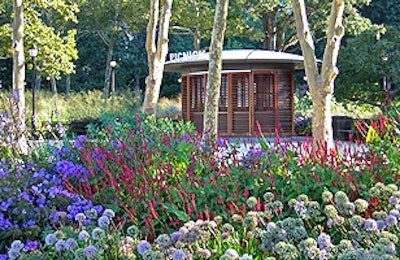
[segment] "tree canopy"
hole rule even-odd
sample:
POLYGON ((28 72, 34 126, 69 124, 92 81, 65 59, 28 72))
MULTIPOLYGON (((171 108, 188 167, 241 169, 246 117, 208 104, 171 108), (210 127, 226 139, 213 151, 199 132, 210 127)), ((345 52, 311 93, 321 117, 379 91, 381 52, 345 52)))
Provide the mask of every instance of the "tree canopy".
MULTIPOLYGON (((39 51, 36 61, 39 66, 37 68, 43 76, 50 75, 59 78, 62 73, 69 74, 74 72, 74 65, 73 61, 78 58, 78 53, 76 47, 75 40, 76 30, 71 28, 69 29, 65 25, 72 22, 76 24, 77 20, 76 14, 79 10, 78 5, 59 0, 51 1, 45 1, 35 0, 24 2, 24 14, 25 18, 24 27, 24 41, 25 53, 27 54, 30 47, 34 44, 38 47, 39 51)), ((12 24, 12 2, 7 0, 0 4, 0 55, 4 59, 11 58, 12 50, 11 38, 12 24)))

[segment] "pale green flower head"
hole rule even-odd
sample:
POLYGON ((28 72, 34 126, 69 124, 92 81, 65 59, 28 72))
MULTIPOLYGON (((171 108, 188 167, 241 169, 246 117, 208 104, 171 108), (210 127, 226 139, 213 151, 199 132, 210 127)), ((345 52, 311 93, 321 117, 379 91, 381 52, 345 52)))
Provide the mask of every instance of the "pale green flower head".
POLYGON ((264 193, 263 197, 264 201, 268 203, 268 202, 272 202, 275 198, 274 194, 271 192, 268 192, 264 193))
POLYGON ((334 197, 336 204, 343 204, 347 202, 349 202, 349 200, 347 194, 342 191, 339 191, 335 193, 334 197))
POLYGON ((388 190, 392 191, 393 192, 398 191, 398 186, 397 185, 392 183, 393 184, 389 184, 386 186, 388 190))
POLYGON ((66 237, 66 235, 60 230, 56 230, 58 231, 54 232, 54 234, 57 238, 58 239, 65 239, 66 237))
POLYGON ((244 222, 243 223, 246 228, 250 229, 254 229, 257 225, 258 223, 257 218, 252 217, 248 216, 244 219, 244 222))
POLYGON ((281 201, 275 201, 272 203, 272 207, 275 212, 279 211, 283 209, 283 205, 281 201))
POLYGON ((396 191, 398 190, 394 191, 393 191, 391 195, 396 198, 400 199, 400 191, 396 191))
POLYGON ((372 217, 377 220, 386 220, 387 214, 385 211, 375 211, 374 213, 373 211, 372 217))
POLYGON ((360 213, 364 213, 368 208, 369 204, 366 200, 362 199, 357 199, 354 203, 358 212, 360 213))
POLYGON ((288 206, 292 208, 294 208, 298 201, 296 200, 298 199, 290 199, 288 202, 288 206))
POLYGON ((322 197, 322 201, 326 203, 329 202, 331 202, 333 198, 333 193, 327 190, 325 190, 324 192, 323 190, 322 197))
POLYGON ((222 223, 223 219, 222 216, 216 216, 214 219, 214 221, 218 224, 222 223))
POLYGON ((256 197, 252 196, 248 198, 246 202, 246 204, 249 208, 253 208, 252 209, 256 207, 258 202, 256 197))
POLYGON ((343 213, 347 215, 353 215, 356 208, 355 204, 351 202, 348 201, 338 206, 338 209, 341 205, 340 209, 341 213, 343 213))
POLYGON ((350 222, 351 226, 356 230, 359 231, 363 230, 365 222, 365 219, 363 218, 359 215, 355 215, 351 217, 350 222))
POLYGON ((85 212, 85 213, 87 217, 87 218, 92 219, 97 219, 98 217, 98 212, 94 209, 90 209, 85 212))
POLYGON ((384 187, 386 186, 382 183, 379 182, 375 184, 374 187, 370 188, 369 192, 371 197, 378 197, 382 196, 385 192, 386 187, 384 187))
POLYGON ((325 206, 325 210, 324 210, 327 217, 331 219, 335 219, 338 215, 338 211, 337 210, 334 206, 329 204, 325 206))
POLYGON ((304 194, 302 194, 298 196, 297 200, 299 201, 308 202, 309 200, 308 196, 304 194))
POLYGON ((246 254, 242 255, 239 259, 240 260, 253 260, 253 256, 248 254, 246 254))
POLYGON ((166 248, 170 246, 171 244, 171 239, 169 235, 167 234, 162 234, 158 236, 156 240, 157 244, 164 248, 166 248))
POLYGON ((127 231, 127 235, 128 235, 135 238, 136 236, 137 238, 140 234, 140 231, 136 225, 132 225, 128 227, 126 233, 127 231))
POLYGON ((354 248, 353 247, 353 246, 350 240, 344 239, 342 239, 337 246, 338 252, 340 253, 344 253, 346 250, 354 248))
POLYGON ((106 237, 106 234, 104 230, 100 228, 95 228, 94 230, 93 228, 92 234, 92 238, 95 240, 100 240, 106 237))
POLYGON ((284 259, 291 260, 298 259, 300 256, 299 252, 296 247, 292 244, 284 242, 281 241, 276 244, 274 248, 274 251, 284 259))
POLYGON ((307 212, 311 218, 314 218, 320 215, 321 213, 320 208, 320 204, 316 201, 312 201, 308 202, 306 206, 307 206, 307 212))
POLYGON ((232 219, 233 222, 242 222, 243 219, 241 218, 243 217, 238 214, 234 214, 231 219, 232 219))
POLYGON ((231 224, 227 223, 226 223, 221 227, 221 231, 224 232, 232 232, 230 233, 234 232, 235 229, 234 228, 231 224))
POLYGON ((257 217, 259 213, 255 211, 249 211, 247 214, 247 216, 256 218, 257 217))
POLYGON ((313 247, 317 247, 317 241, 313 238, 308 238, 306 239, 301 241, 299 245, 299 247, 300 249, 303 254, 308 250, 306 249, 313 247))
POLYGON ((379 238, 384 238, 388 239, 395 244, 398 244, 399 240, 398 236, 390 232, 386 231, 381 231, 379 235, 379 238))

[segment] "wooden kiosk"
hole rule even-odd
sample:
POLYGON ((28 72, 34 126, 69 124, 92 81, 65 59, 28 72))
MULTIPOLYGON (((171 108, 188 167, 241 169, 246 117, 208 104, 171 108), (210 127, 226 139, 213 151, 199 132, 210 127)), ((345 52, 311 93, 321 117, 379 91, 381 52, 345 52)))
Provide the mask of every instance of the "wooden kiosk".
MULTIPOLYGON (((304 68, 302 56, 288 53, 259 50, 225 50, 222 55, 223 65, 219 104, 218 132, 223 135, 240 136, 253 135, 257 128, 256 122, 259 122, 265 134, 271 134, 277 130, 282 134, 290 135, 294 134, 294 100, 293 96, 294 86, 294 70, 304 68)), ((181 83, 182 89, 182 114, 184 119, 192 121, 198 130, 202 130, 205 101, 205 89, 207 81, 209 53, 180 53, 171 57, 170 61, 166 62, 165 71, 182 73, 181 83)))

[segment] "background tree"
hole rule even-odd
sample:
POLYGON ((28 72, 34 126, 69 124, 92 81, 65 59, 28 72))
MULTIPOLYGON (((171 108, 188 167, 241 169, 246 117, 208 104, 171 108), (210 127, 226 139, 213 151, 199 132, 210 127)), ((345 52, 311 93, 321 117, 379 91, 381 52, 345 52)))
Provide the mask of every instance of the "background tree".
MULTIPOLYGON (((190 35, 193 39, 193 49, 198 50, 205 47, 209 47, 209 43, 205 42, 202 46, 202 41, 211 39, 213 24, 213 20, 209 17, 213 17, 215 13, 216 1, 196 0, 176 0, 174 3, 173 15, 171 19, 171 31, 173 34, 184 35, 190 35)), ((226 37, 240 36, 244 36, 246 31, 246 14, 242 0, 231 0, 230 10, 227 17, 227 28, 225 33, 226 37)))
POLYGON ((384 108, 385 102, 390 100, 394 101, 398 99, 399 89, 400 51, 400 40, 399 36, 400 30, 400 6, 397 0, 373 0, 370 5, 361 9, 362 14, 367 17, 373 22, 382 26, 378 28, 373 27, 369 30, 355 37, 350 37, 346 40, 339 57, 339 67, 342 72, 338 77, 335 95, 339 101, 347 102, 352 101, 371 104, 379 107, 384 108))
POLYGON ((208 79, 206 89, 205 107, 203 123, 203 131, 209 133, 214 139, 217 135, 218 127, 218 106, 221 82, 222 60, 222 51, 224 40, 224 36, 226 28, 226 21, 228 12, 229 0, 217 0, 216 10, 214 20, 214 25, 210 47, 208 79))
MULTIPOLYGON (((268 0, 252 0, 242 2, 248 13, 247 21, 251 23, 251 27, 247 30, 251 31, 253 40, 263 41, 263 48, 269 50, 287 51, 291 52, 296 51, 299 46, 296 32, 294 14, 292 5, 292 1, 268 0)), ((314 40, 316 44, 325 40, 326 35, 325 31, 328 25, 328 17, 330 12, 331 0, 313 0, 307 2, 307 6, 306 13, 309 18, 309 24, 310 30, 314 32, 314 40)), ((370 28, 371 24, 370 20, 362 16, 359 10, 362 6, 369 4, 370 0, 362 0, 358 1, 349 1, 346 6, 344 12, 344 18, 343 22, 345 26, 347 34, 352 35, 358 34, 370 28)))
POLYGON ((141 31, 144 27, 143 18, 147 13, 144 9, 143 1, 133 0, 112 0, 108 1, 98 0, 80 0, 80 5, 81 11, 79 15, 79 20, 81 25, 79 29, 79 37, 87 38, 88 34, 93 34, 97 35, 105 46, 106 52, 107 53, 105 61, 104 82, 103 89, 105 98, 108 98, 110 90, 111 69, 110 62, 114 55, 114 49, 123 36, 128 37, 141 31))
POLYGON ((13 0, 13 24, 12 39, 13 47, 12 45, 13 65, 13 83, 12 87, 14 94, 13 99, 17 105, 17 124, 20 128, 21 134, 18 139, 18 145, 22 153, 27 153, 27 136, 23 134, 26 127, 25 120, 25 96, 24 94, 25 88, 24 84, 25 80, 25 66, 24 43, 24 10, 22 0, 13 0))
POLYGON ((345 4, 345 0, 333 0, 332 4, 327 32, 327 42, 325 47, 321 69, 319 70, 316 56, 314 42, 308 23, 305 0, 293 0, 293 8, 297 30, 297 35, 299 39, 304 59, 305 70, 308 83, 313 104, 312 132, 313 136, 313 148, 315 152, 320 148, 333 148, 333 140, 331 110, 331 102, 334 89, 334 81, 339 71, 336 66, 341 40, 344 34, 344 28, 342 24, 342 20, 345 4))
POLYGON ((146 49, 148 58, 149 74, 146 79, 146 85, 145 96, 143 106, 143 111, 148 114, 156 114, 160 90, 163 77, 164 67, 166 56, 168 52, 168 44, 169 40, 168 38, 169 24, 171 16, 172 4, 173 0, 161 0, 161 15, 159 18, 160 0, 151 0, 150 7, 150 14, 147 28, 146 41, 146 49))

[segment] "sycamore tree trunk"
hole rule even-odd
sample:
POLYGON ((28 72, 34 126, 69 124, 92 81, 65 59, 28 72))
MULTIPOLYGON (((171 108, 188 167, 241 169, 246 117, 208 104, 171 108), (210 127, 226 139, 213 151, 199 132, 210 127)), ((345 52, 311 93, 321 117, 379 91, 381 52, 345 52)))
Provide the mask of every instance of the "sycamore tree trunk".
POLYGON ((165 62, 168 51, 168 41, 169 43, 168 34, 173 0, 161 0, 162 8, 160 20, 159 17, 160 0, 151 0, 150 7, 150 18, 147 26, 146 43, 146 49, 148 57, 149 74, 146 79, 146 85, 145 96, 143 106, 143 111, 149 115, 157 113, 157 106, 163 75, 165 62), (158 31, 157 25, 159 22, 158 31), (156 37, 157 30, 158 35, 156 37))
POLYGON ((333 142, 331 108, 331 101, 334 90, 334 81, 339 71, 336 66, 341 40, 344 34, 344 29, 342 23, 344 7, 344 0, 333 0, 331 9, 327 34, 327 41, 324 52, 321 70, 319 70, 315 53, 314 42, 308 24, 308 19, 306 13, 306 8, 304 0, 293 0, 293 10, 295 17, 297 32, 304 58, 305 69, 307 80, 309 86, 313 104, 312 132, 313 136, 313 150, 316 151, 319 149, 329 149, 333 148, 333 142))
POLYGON ((25 67, 24 44, 24 23, 24 15, 23 0, 13 0, 13 13, 14 11, 13 24, 12 40, 13 48, 13 64, 12 87, 14 94, 14 100, 17 105, 17 116, 16 121, 18 132, 18 147, 22 153, 26 154, 28 150, 27 141, 26 130, 25 113, 25 67))
POLYGON ((51 85, 53 96, 56 96, 57 94, 57 82, 55 77, 53 76, 51 76, 50 79, 51 85))
POLYGON ((106 66, 104 82, 104 87, 103 94, 105 99, 108 99, 110 94, 111 75, 112 67, 111 69, 110 63, 113 57, 114 45, 114 36, 113 38, 108 44, 108 49, 106 62, 106 66))
POLYGON ((262 21, 264 32, 264 39, 263 48, 266 50, 276 50, 277 48, 276 44, 277 40, 277 35, 276 14, 278 14, 274 11, 270 11, 262 15, 262 21))
POLYGON ((212 36, 210 47, 209 69, 208 74, 208 80, 206 88, 205 108, 203 126, 203 131, 209 133, 213 137, 217 137, 218 125, 218 106, 220 90, 221 81, 222 59, 222 51, 226 26, 226 22, 228 11, 229 0, 217 0, 212 36))
POLYGON ((67 99, 69 99, 70 95, 71 85, 71 76, 72 75, 68 74, 66 76, 66 81, 65 94, 67 99))

